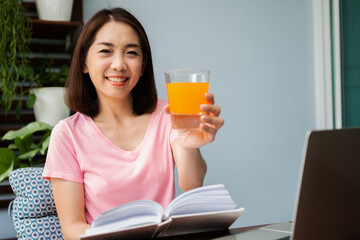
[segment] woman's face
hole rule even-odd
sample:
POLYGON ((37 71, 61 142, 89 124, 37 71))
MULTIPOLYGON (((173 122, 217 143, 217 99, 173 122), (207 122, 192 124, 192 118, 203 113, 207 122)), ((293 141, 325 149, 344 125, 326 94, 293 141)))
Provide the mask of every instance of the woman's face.
POLYGON ((85 62, 84 73, 88 73, 96 89, 99 100, 106 98, 118 98, 127 99, 130 95, 131 91, 137 83, 143 72, 143 55, 140 44, 139 38, 133 28, 126 24, 120 22, 110 21, 100 28, 96 35, 93 43, 90 47, 85 62))

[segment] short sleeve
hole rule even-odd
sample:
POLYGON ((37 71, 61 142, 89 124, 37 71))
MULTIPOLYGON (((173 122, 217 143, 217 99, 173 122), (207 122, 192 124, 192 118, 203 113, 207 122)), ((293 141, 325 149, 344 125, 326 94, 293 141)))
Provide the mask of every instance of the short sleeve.
POLYGON ((49 146, 45 164, 44 168, 43 177, 46 179, 55 178, 59 178, 67 180, 72 181, 83 183, 83 175, 76 155, 75 144, 73 136, 71 129, 65 121, 60 121, 53 129, 51 134, 49 146))

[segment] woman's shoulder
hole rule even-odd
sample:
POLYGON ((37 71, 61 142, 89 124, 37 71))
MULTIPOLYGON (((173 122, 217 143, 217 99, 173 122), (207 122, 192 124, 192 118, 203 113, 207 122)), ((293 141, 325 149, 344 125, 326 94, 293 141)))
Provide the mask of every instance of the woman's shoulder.
POLYGON ((159 124, 163 126, 165 123, 170 121, 170 115, 165 113, 164 108, 168 103, 168 101, 164 99, 158 99, 156 108, 154 112, 152 114, 152 121, 150 121, 154 124, 159 124))
POLYGON ((161 116, 165 114, 163 108, 164 110, 164 105, 165 107, 168 103, 168 101, 164 99, 158 99, 156 107, 152 114, 157 116, 161 116))
POLYGON ((158 99, 156 110, 158 111, 162 111, 164 106, 168 104, 168 101, 164 99, 158 99))
POLYGON ((54 127, 54 130, 66 130, 71 131, 75 129, 75 128, 84 127, 87 125, 83 123, 89 122, 91 119, 91 118, 84 114, 78 112, 64 119, 59 121, 54 127))

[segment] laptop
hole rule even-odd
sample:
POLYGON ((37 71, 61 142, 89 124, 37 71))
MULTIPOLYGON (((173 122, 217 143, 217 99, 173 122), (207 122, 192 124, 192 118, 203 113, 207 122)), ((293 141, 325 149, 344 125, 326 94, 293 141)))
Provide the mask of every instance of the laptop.
POLYGON ((360 239, 360 128, 350 128, 346 129, 313 131, 307 132, 299 179, 299 185, 296 198, 294 220, 292 222, 283 222, 270 225, 218 239, 227 240, 233 239, 240 240, 266 240, 275 239, 310 240, 314 239, 319 240, 323 239, 330 240, 351 240, 360 239))

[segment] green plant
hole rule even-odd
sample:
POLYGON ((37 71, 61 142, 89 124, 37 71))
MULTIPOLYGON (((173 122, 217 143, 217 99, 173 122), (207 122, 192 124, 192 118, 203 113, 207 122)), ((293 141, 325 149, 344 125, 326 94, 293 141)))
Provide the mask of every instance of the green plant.
POLYGON ((39 65, 32 66, 28 64, 24 65, 24 70, 21 76, 26 80, 32 84, 31 87, 62 87, 64 86, 70 70, 69 66, 63 65, 58 68, 53 67, 53 61, 51 58, 47 58, 41 61, 39 65))
MULTIPOLYGON (((31 38, 31 31, 32 27, 30 19, 25 14, 25 10, 21 4, 21 1, 15 0, 1 0, 0 17, 0 62, 0 89, 1 93, 0 104, 0 109, 6 113, 11 107, 13 100, 18 97, 22 98, 22 89, 24 82, 20 77, 23 73, 25 64, 29 62, 27 58, 31 52, 30 52, 28 45, 31 38), (17 88, 21 88, 19 92, 17 92, 17 88)), ((21 102, 20 100, 17 109, 21 109, 21 102)))
POLYGON ((31 166, 38 162, 43 162, 45 158, 40 158, 36 161, 34 160, 36 156, 44 156, 48 148, 52 127, 46 123, 38 122, 32 122, 27 125, 17 130, 13 130, 9 131, 3 136, 2 140, 9 140, 14 142, 8 145, 8 148, 0 148, 0 182, 7 177, 12 170, 19 168, 31 166))
MULTIPOLYGON (((28 65, 24 65, 24 70, 21 77, 31 83, 31 87, 62 87, 64 86, 68 76, 70 68, 66 65, 63 65, 56 69, 52 69, 53 60, 47 60, 43 61, 38 65, 34 66, 28 65)), ((36 100, 36 95, 32 93, 29 93, 26 105, 28 108, 32 108, 36 100)), ((28 93, 26 90, 22 93, 28 93)))
POLYGON ((64 86, 68 76, 70 68, 68 67, 70 66, 63 65, 57 70, 46 70, 41 77, 38 82, 39 86, 43 87, 58 86, 62 87, 64 86))

